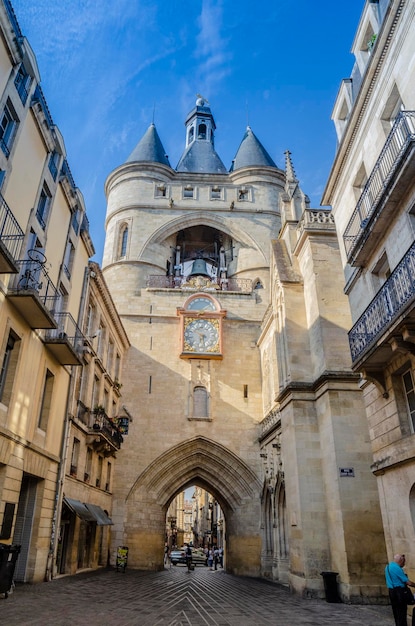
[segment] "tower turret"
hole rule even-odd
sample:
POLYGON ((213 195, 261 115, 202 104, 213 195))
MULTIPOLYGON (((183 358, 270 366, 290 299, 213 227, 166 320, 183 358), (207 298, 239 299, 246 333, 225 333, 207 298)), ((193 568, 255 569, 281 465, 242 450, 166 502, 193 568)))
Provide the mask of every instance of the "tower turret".
POLYGON ((177 172, 222 173, 226 173, 226 168, 214 148, 214 133, 216 126, 208 101, 198 94, 196 105, 188 115, 185 122, 186 130, 186 145, 185 150, 176 168, 177 172))

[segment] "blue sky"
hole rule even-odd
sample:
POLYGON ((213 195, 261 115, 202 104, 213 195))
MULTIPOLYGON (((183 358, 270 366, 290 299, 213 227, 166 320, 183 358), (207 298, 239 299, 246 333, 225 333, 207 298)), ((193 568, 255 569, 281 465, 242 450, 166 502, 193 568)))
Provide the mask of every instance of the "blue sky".
POLYGON ((53 118, 64 136, 68 159, 76 184, 84 194, 98 263, 102 258, 105 211, 104 181, 110 172, 125 161, 154 118, 156 126, 171 163, 175 167, 184 148, 184 121, 199 92, 208 99, 217 124, 216 149, 226 167, 230 166, 248 123, 279 167, 284 167, 284 151, 289 149, 303 190, 311 198, 311 207, 318 207, 335 152, 336 137, 330 117, 341 79, 350 76, 353 64, 350 50, 365 0, 350 0, 346 2, 298 0, 148 0, 73 0, 65 3, 54 0, 12 0, 20 26, 35 52, 42 79, 42 86, 53 118))

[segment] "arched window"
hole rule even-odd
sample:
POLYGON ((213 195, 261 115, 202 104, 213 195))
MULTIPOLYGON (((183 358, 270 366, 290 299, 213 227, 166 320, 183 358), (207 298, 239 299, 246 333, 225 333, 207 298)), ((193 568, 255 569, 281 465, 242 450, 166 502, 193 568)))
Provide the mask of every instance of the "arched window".
POLYGON ((119 236, 118 257, 118 258, 122 258, 126 256, 127 251, 128 235, 128 227, 129 226, 125 225, 120 229, 119 236))
POLYGON ((194 135, 194 128, 193 126, 189 128, 188 135, 188 144, 189 144, 193 141, 194 135))
POLYGON ((206 139, 206 135, 207 131, 206 124, 202 123, 199 125, 198 132, 198 139, 206 139))
POLYGON ((193 392, 193 417, 197 418, 208 417, 208 396, 207 389, 202 386, 195 386, 193 392))

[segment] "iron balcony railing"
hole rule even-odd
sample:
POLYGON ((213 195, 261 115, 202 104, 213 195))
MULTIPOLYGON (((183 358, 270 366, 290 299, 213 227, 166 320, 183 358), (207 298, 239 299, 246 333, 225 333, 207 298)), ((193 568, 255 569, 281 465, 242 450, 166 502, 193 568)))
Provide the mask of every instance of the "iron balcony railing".
POLYGON ((372 346, 375 341, 399 315, 410 301, 415 299, 415 244, 414 242, 403 258, 371 302, 359 319, 348 333, 352 359, 353 363, 366 351, 372 346))
POLYGON ((25 259, 16 261, 19 270, 17 275, 11 286, 16 292, 29 291, 36 292, 38 299, 49 312, 53 312, 54 307, 59 295, 57 290, 42 263, 36 260, 25 259))
POLYGON ((58 324, 57 328, 51 329, 45 331, 45 341, 54 340, 66 340, 73 348, 75 352, 80 353, 83 347, 84 336, 71 314, 67 312, 61 312, 57 313, 54 313, 54 318, 58 324))
MULTIPOLYGON (((216 285, 217 291, 234 291, 247 294, 252 292, 252 280, 244 278, 229 278, 225 279, 211 280, 214 290, 216 285)), ((174 288, 181 289, 185 289, 186 277, 180 277, 156 275, 151 275, 147 277, 147 288, 163 289, 174 288)))
POLYGON ((120 449, 121 445, 123 442, 123 437, 117 424, 116 419, 108 417, 104 410, 96 412, 90 414, 90 427, 94 432, 102 434, 115 448, 120 449))
POLYGON ((21 249, 24 237, 24 233, 20 227, 12 212, 4 199, 0 193, 0 240, 11 256, 15 261, 20 255, 21 249))
POLYGON ((398 116, 389 135, 372 172, 365 186, 343 236, 345 247, 349 260, 363 233, 368 232, 368 225, 371 218, 374 214, 391 179, 397 170, 404 155, 410 144, 415 141, 415 111, 402 111, 398 116))

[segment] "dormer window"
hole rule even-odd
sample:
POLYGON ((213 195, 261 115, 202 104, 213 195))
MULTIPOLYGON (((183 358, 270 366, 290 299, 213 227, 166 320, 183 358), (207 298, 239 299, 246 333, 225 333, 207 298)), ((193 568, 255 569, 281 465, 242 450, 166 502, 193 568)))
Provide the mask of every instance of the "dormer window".
POLYGON ((183 193, 183 197, 186 198, 194 198, 194 187, 190 185, 188 185, 184 187, 183 193))

